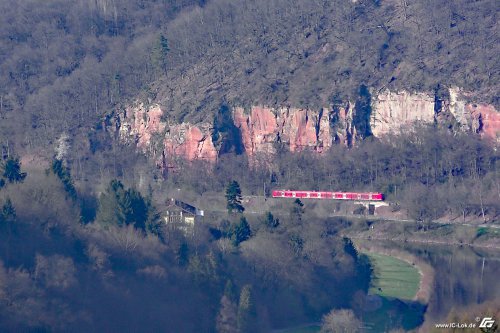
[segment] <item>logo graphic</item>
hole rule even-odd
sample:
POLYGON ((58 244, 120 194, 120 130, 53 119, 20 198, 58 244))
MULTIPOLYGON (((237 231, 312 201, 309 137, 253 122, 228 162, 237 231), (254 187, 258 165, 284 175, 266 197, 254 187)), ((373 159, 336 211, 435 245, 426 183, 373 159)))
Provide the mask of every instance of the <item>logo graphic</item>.
POLYGON ((479 328, 491 328, 495 322, 492 317, 484 317, 481 322, 479 326, 479 328))

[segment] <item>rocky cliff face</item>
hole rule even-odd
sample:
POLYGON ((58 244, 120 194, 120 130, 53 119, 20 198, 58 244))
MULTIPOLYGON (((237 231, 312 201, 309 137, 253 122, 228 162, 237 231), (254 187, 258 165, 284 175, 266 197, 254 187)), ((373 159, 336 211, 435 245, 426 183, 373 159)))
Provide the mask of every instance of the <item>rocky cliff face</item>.
POLYGON ((370 121, 371 129, 374 136, 379 137, 392 131, 396 130, 405 125, 420 121, 425 122, 430 122, 434 121, 435 112, 434 111, 434 97, 428 94, 420 93, 412 94, 406 91, 400 92, 396 92, 384 91, 374 98, 372 105, 372 113, 370 121))
POLYGON ((243 108, 235 108, 233 117, 235 125, 240 129, 243 145, 248 156, 252 156, 259 153, 274 153, 276 148, 277 143, 285 144, 292 151, 301 151, 308 148, 316 151, 321 152, 331 146, 332 142, 330 131, 328 114, 324 110, 316 111, 303 109, 287 108, 274 109, 269 107, 255 106, 246 114, 243 108))
POLYGON ((462 93, 459 88, 452 88, 447 91, 447 98, 443 100, 432 94, 421 93, 395 92, 385 91, 376 96, 372 102, 371 129, 374 136, 380 137, 390 132, 397 131, 402 126, 417 122, 430 123, 434 122, 441 123, 447 122, 459 130, 477 133, 486 139, 500 142, 500 114, 493 105, 471 103, 467 102, 467 94, 462 93))
POLYGON ((152 140, 151 142, 152 137, 155 133, 162 132, 167 125, 161 121, 162 111, 160 107, 156 105, 149 107, 145 107, 143 103, 135 106, 130 106, 121 114, 121 118, 119 124, 120 137, 126 141, 130 141, 130 138, 133 138, 138 148, 145 151, 151 148, 152 140))
POLYGON ((495 110, 494 106, 485 104, 469 104, 465 106, 468 113, 470 116, 470 126, 471 130, 482 135, 484 137, 500 142, 500 112, 495 110))
POLYGON ((123 141, 136 144, 139 149, 154 156, 159 166, 165 167, 171 163, 177 157, 182 157, 191 160, 206 160, 210 162, 215 162, 217 158, 217 152, 212 141, 209 124, 190 124, 186 123, 176 124, 169 124, 161 120, 163 113, 159 105, 155 105, 148 107, 141 104, 129 107, 118 115, 118 126, 120 137, 123 141))
MULTIPOLYGON (((350 102, 337 104, 317 110, 301 109, 287 107, 275 108, 263 106, 252 106, 249 111, 239 107, 234 108, 232 115, 235 127, 239 129, 244 150, 250 160, 257 155, 266 155, 275 153, 278 146, 283 146, 294 152, 307 149, 321 153, 327 150, 334 144, 353 145, 358 137, 359 125, 355 124, 357 104, 350 102)), ((369 117, 370 132, 377 138, 416 122, 428 123, 450 121, 459 129, 480 134, 484 137, 498 142, 500 138, 500 113, 491 105, 467 103, 464 95, 457 89, 450 89, 448 99, 437 101, 435 94, 383 91, 372 98, 369 117)), ((219 150, 212 140, 212 127, 210 123, 191 124, 187 123, 170 124, 162 120, 163 112, 157 104, 146 108, 142 103, 125 109, 118 117, 119 131, 122 140, 134 142, 140 149, 153 155, 161 166, 166 166, 178 157, 190 160, 204 160, 214 163, 219 155, 219 150)))
POLYGON ((205 124, 194 125, 184 123, 170 126, 165 134, 163 142, 163 157, 174 157, 178 156, 186 158, 188 160, 204 160, 212 162, 216 161, 218 154, 214 146, 210 132, 210 125, 205 124))

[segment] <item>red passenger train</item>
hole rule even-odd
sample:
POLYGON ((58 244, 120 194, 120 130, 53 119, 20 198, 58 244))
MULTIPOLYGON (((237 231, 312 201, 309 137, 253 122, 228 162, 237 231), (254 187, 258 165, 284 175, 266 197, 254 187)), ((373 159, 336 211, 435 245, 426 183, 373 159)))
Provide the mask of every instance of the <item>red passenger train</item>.
POLYGON ((309 191, 278 190, 272 190, 272 198, 293 198, 316 199, 348 200, 376 201, 381 201, 384 199, 382 193, 362 192, 331 192, 309 191))

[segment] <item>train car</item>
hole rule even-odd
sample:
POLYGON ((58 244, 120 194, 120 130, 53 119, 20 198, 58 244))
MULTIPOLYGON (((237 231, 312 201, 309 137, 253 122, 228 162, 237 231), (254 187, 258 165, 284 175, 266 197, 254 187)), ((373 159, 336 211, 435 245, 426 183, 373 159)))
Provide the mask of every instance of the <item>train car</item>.
POLYGON ((384 200, 383 193, 361 192, 329 192, 307 191, 281 190, 272 190, 272 198, 288 198, 311 199, 320 199, 343 200, 370 201, 380 201, 384 200))

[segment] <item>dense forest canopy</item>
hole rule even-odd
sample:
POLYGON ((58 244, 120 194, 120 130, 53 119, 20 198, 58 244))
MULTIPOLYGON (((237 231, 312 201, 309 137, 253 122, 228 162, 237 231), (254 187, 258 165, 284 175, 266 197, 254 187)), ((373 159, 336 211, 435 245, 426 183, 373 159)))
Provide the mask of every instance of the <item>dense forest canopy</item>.
POLYGON ((437 84, 460 86, 477 93, 487 100, 496 100, 498 88, 498 43, 493 42, 499 26, 495 17, 499 5, 494 1, 302 1, 235 1, 220 0, 211 2, 202 10, 195 10, 178 18, 168 26, 167 33, 173 49, 170 55, 172 69, 157 88, 168 110, 199 116, 194 110, 203 109, 211 103, 218 103, 222 95, 231 102, 245 104, 260 102, 273 105, 286 104, 298 107, 321 107, 335 99, 353 98, 361 83, 377 90, 383 88, 425 91, 433 90, 437 84))
MULTIPOLYGON (((368 261, 342 232, 354 223, 339 214, 334 217, 298 200, 269 205, 269 190, 275 188, 384 192, 391 212, 409 219, 402 229, 424 236, 443 230, 437 219, 453 219, 454 223, 497 223, 500 212, 499 151, 478 135, 455 132, 432 124, 376 139, 365 126, 356 147, 335 146, 320 155, 307 151, 292 154, 276 141, 276 160, 256 154, 253 165, 243 153, 241 134, 232 121, 232 107, 257 104, 316 108, 358 98, 358 107, 369 109, 370 96, 381 89, 441 92, 454 85, 464 89, 472 100, 499 104, 498 1, 398 0, 74 0, 0 0, 0 142, 2 157, 0 164, 0 331, 104 331, 259 332, 318 321, 331 309, 350 308, 344 315, 361 320, 372 271, 368 261), (204 121, 212 125, 211 138, 223 154, 213 163, 181 160, 166 173, 131 146, 120 143, 118 132, 111 129, 113 112, 135 102, 160 103, 167 123, 204 121), (165 222, 166 199, 173 194, 200 201, 206 211, 202 222, 178 229, 165 222), (257 212, 246 206, 253 197, 276 210, 257 212)), ((445 237, 473 242, 496 241, 497 233, 484 229, 458 236, 447 226, 445 237)), ((358 220, 361 230, 368 233, 374 222, 364 217, 358 220)), ((360 111, 352 122, 366 123, 366 113, 360 111)), ((415 304, 398 304, 393 313, 415 304)), ((356 215, 366 212, 359 206, 356 215)))
POLYGON ((123 331, 131 327, 139 331, 171 331, 186 332, 215 331, 216 326, 224 325, 242 332, 268 331, 272 327, 278 327, 318 318, 334 306, 349 307, 353 294, 367 291, 370 272, 366 260, 359 256, 348 239, 340 237, 336 224, 324 221, 313 226, 307 224, 308 214, 284 219, 279 223, 264 223, 270 218, 262 216, 246 216, 236 213, 218 217, 212 215, 195 225, 192 234, 160 224, 160 213, 151 205, 150 198, 116 180, 111 181, 98 199, 97 215, 87 222, 83 217, 81 206, 83 193, 79 191, 75 197, 66 185, 69 176, 56 161, 52 170, 45 172, 32 171, 24 180, 8 182, 0 193, 0 331, 123 331), (231 315, 233 320, 220 319, 231 315))
POLYGON ((498 103, 498 6, 498 1, 389 1, 327 1, 323 0, 305 1, 188 0, 164 1, 34 1, 24 0, 14 3, 1 0, 0 41, 0 109, 3 145, 43 146, 65 131, 76 132, 94 125, 104 114, 140 96, 147 101, 157 100, 163 104, 167 115, 178 121, 186 118, 191 120, 210 119, 223 101, 243 105, 259 103, 299 106, 323 106, 335 100, 352 98, 362 83, 377 90, 382 88, 432 91, 438 84, 459 86, 473 92, 476 100, 498 103))
POLYGON ((155 40, 170 20, 187 8, 203 4, 204 0, 142 1, 86 0, 72 1, 36 1, 24 0, 13 3, 9 1, 0 1, 0 7, 2 11, 0 39, 0 75, 2 82, 0 89, 0 112, 2 119, 2 139, 4 147, 21 142, 30 146, 43 146, 63 131, 71 131, 75 135, 77 128, 91 126, 116 104, 135 96, 158 76, 151 65, 151 51, 155 40))

